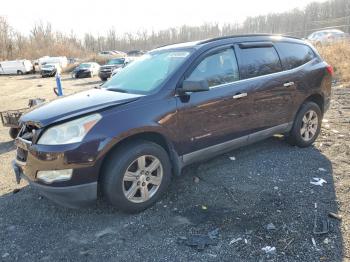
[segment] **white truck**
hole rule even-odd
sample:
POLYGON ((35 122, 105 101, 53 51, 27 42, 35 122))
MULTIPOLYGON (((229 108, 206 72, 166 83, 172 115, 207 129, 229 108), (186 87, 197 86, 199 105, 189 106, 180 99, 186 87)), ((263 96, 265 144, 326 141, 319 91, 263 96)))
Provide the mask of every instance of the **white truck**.
POLYGON ((68 63, 68 61, 67 57, 64 56, 56 57, 45 56, 38 59, 38 62, 39 70, 41 70, 41 67, 46 64, 57 64, 62 68, 63 68, 67 67, 68 63))
POLYGON ((20 75, 28 73, 32 71, 33 70, 33 66, 30 60, 14 60, 12 61, 1 61, 0 64, 0 75, 5 74, 16 74, 20 75))

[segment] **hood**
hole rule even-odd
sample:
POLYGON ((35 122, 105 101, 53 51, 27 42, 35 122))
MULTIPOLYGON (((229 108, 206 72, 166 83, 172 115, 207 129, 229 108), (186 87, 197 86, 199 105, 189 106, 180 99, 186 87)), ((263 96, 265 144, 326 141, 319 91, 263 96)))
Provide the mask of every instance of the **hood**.
POLYGON ((123 66, 123 64, 116 64, 112 65, 104 65, 99 68, 101 69, 113 69, 118 68, 123 66))
POLYGON ((91 113, 98 110, 119 105, 128 103, 136 100, 143 95, 136 94, 118 93, 120 92, 109 91, 105 89, 91 89, 93 90, 86 91, 52 101, 52 102, 45 104, 23 115, 20 120, 21 123, 28 122, 39 127, 43 127, 50 124, 84 114, 91 113))
POLYGON ((51 68, 42 68, 41 71, 47 71, 51 72, 57 69, 54 67, 51 68))

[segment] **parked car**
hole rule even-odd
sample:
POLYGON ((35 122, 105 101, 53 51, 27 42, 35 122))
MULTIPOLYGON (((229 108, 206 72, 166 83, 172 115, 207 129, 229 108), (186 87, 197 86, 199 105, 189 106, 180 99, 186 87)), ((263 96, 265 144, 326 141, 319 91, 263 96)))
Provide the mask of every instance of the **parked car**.
POLYGON ((58 64, 61 69, 66 68, 68 64, 68 60, 67 57, 63 56, 55 57, 45 56, 38 59, 39 69, 40 71, 42 67, 42 66, 48 64, 58 64))
POLYGON ((1 61, 0 64, 0 75, 3 74, 15 74, 20 75, 29 73, 33 71, 33 67, 32 63, 28 60, 14 60, 10 61, 1 61))
POLYGON ((60 65, 55 63, 49 64, 49 63, 41 66, 41 75, 43 78, 46 77, 52 77, 56 75, 56 73, 61 74, 62 70, 60 65))
POLYGON ((93 62, 86 62, 88 63, 83 63, 76 67, 72 72, 72 77, 75 78, 89 77, 93 77, 98 74, 100 67, 101 66, 97 63, 93 62))
POLYGON ((300 147, 311 146, 319 134, 323 116, 330 104, 332 67, 325 62, 311 45, 299 39, 287 37, 260 35, 226 37, 162 47, 149 52, 140 59, 127 66, 100 88, 87 91, 56 100, 30 112, 21 117, 22 130, 16 139, 17 153, 14 168, 18 181, 23 176, 43 194, 57 203, 73 207, 85 205, 95 201, 99 192, 109 203, 127 212, 137 212, 149 207, 157 201, 166 190, 173 175, 180 175, 183 167, 191 163, 202 161, 231 150, 269 137, 278 133, 284 134, 289 142, 300 147))
POLYGON ((106 81, 111 75, 114 69, 120 68, 124 67, 129 61, 129 58, 123 57, 125 58, 116 58, 109 60, 107 64, 100 67, 99 74, 99 76, 102 81, 106 81))
POLYGON ((128 63, 126 64, 122 67, 118 67, 113 70, 110 77, 112 77, 122 70, 126 65, 129 65, 134 61, 138 59, 138 57, 128 57, 128 63))
POLYGON ((128 55, 124 52, 116 50, 113 50, 114 53, 120 57, 124 57, 128 55))
POLYGON ((132 50, 128 52, 127 51, 127 56, 136 57, 141 56, 147 52, 140 50, 132 50))
POLYGON ((112 77, 118 73, 123 69, 123 67, 119 67, 119 68, 114 69, 112 72, 110 77, 112 77))
POLYGON ((307 39, 316 46, 320 46, 343 41, 349 41, 350 39, 350 35, 340 30, 334 29, 330 29, 328 30, 324 30, 315 32, 309 35, 307 39))

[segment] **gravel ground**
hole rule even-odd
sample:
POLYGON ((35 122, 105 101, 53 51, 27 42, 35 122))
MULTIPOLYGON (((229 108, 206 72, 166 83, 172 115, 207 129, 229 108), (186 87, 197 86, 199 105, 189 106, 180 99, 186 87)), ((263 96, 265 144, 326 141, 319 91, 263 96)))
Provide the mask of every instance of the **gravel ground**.
MULTIPOLYGON (((16 186, 10 164, 15 152, 12 143, 7 135, 7 129, 0 127, 0 242, 0 261, 7 261, 137 261, 254 261, 340 261, 350 259, 350 216, 349 207, 350 133, 350 89, 339 87, 334 89, 332 107, 326 115, 321 135, 313 147, 302 149, 290 146, 279 136, 231 152, 200 164, 193 165, 185 169, 181 177, 176 177, 163 200, 141 214, 127 215, 100 202, 88 209, 67 209, 56 205, 42 197, 33 189, 24 184, 16 186), (321 235, 313 234, 315 216, 319 230, 323 220, 329 222, 329 232, 321 235), (310 184, 313 177, 323 178, 328 182, 321 187, 310 184), (343 221, 328 217, 329 212, 340 214, 343 221), (270 253, 261 249, 271 246, 270 253)), ((29 97, 37 96, 52 98, 51 92, 53 80, 26 77, 0 77, 0 84, 9 96, 14 95, 15 105, 1 95, 0 109, 21 107, 29 97), (42 88, 37 86, 41 80, 42 88)), ((99 79, 64 80, 65 90, 70 93, 96 85, 99 79)))

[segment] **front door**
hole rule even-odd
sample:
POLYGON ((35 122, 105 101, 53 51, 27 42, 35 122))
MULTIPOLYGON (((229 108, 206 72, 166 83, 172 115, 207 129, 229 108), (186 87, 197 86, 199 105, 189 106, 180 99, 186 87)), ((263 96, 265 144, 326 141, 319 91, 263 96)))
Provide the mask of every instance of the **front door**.
POLYGON ((249 123, 245 120, 249 117, 250 105, 250 100, 245 86, 239 84, 239 73, 234 50, 232 46, 216 50, 202 56, 195 64, 188 74, 187 80, 207 80, 210 87, 210 91, 198 92, 182 95, 177 97, 178 114, 178 123, 182 136, 181 141, 183 142, 179 153, 183 155, 229 141, 248 133, 249 131, 249 123))

